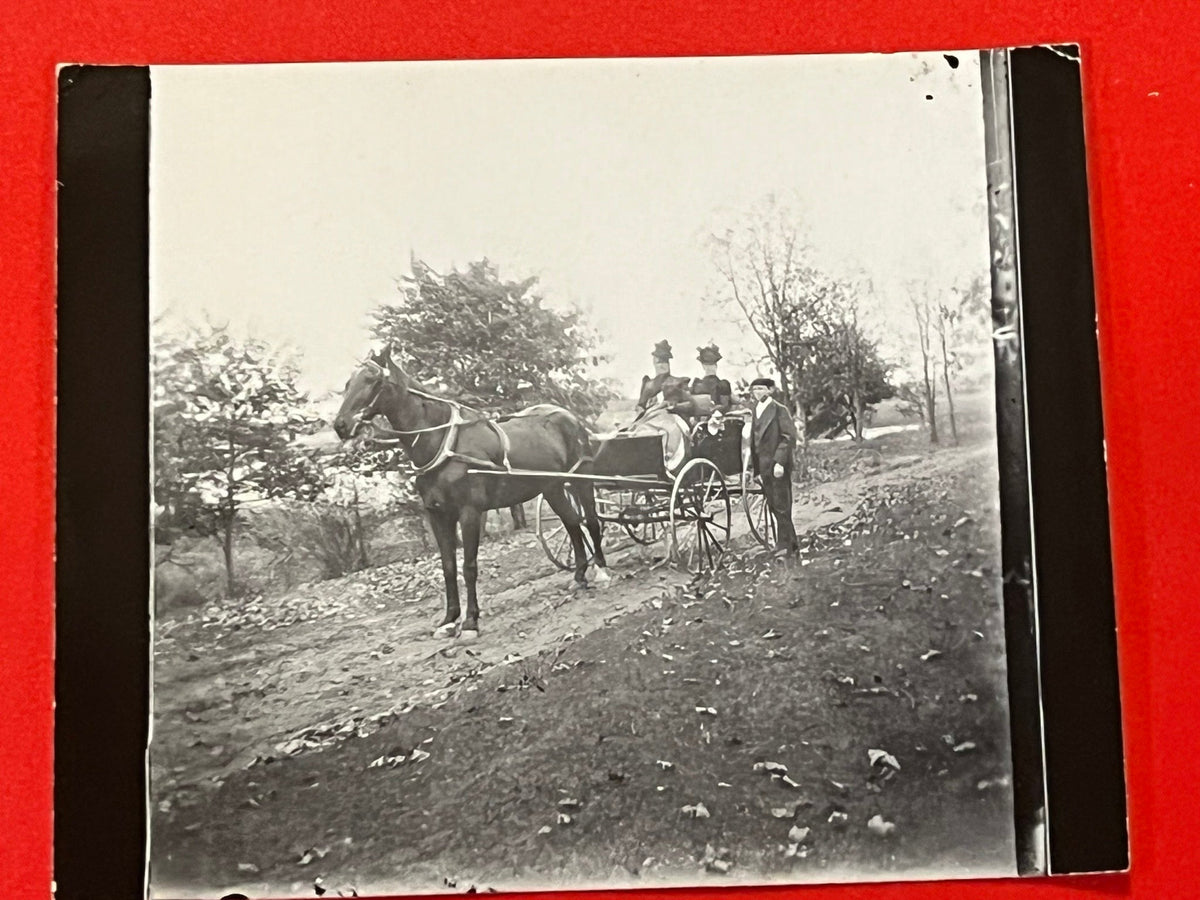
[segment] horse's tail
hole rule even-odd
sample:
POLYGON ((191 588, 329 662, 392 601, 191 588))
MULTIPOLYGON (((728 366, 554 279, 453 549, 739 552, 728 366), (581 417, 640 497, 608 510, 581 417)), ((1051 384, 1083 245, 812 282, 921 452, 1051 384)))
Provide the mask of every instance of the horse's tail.
POLYGON ((591 452, 591 435, 584 423, 573 413, 564 409, 563 412, 568 422, 567 434, 568 438, 568 452, 571 457, 569 461, 572 466, 576 465, 587 458, 591 452))

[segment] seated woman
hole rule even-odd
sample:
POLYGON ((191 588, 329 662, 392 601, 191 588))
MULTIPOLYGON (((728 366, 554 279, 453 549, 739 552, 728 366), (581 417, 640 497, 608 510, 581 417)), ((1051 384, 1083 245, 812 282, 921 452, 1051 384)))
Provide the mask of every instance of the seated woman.
POLYGON ((687 418, 693 416, 692 398, 687 389, 689 379, 672 375, 670 369, 670 360, 673 356, 672 348, 666 339, 656 344, 652 355, 655 372, 655 376, 644 376, 636 408, 637 418, 643 416, 648 409, 658 406, 665 406, 667 410, 687 418))
POLYGON ((717 374, 717 365, 722 356, 716 344, 712 343, 705 347, 698 348, 698 360, 701 364, 705 373, 704 377, 691 381, 690 394, 696 398, 696 410, 702 413, 717 409, 727 412, 732 408, 732 389, 729 381, 721 378, 717 374), (707 400, 700 400, 702 396, 707 400))

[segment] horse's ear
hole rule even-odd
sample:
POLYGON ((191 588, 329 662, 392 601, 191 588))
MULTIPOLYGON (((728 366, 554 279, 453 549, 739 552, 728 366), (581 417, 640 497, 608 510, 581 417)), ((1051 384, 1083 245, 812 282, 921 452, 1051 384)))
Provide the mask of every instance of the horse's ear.
POLYGON ((389 342, 385 347, 382 354, 381 363, 386 369, 394 382, 398 385, 402 384, 402 373, 399 367, 392 357, 392 346, 389 342))

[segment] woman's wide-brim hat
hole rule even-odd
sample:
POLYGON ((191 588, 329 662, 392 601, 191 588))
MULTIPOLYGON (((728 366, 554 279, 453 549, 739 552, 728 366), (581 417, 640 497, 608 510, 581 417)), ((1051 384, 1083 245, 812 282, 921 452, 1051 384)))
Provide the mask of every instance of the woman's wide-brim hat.
POLYGON ((698 348, 698 361, 702 364, 708 365, 715 364, 723 358, 716 343, 711 343, 707 346, 698 348))
POLYGON ((662 340, 656 344, 652 356, 657 361, 665 361, 670 360, 673 356, 672 348, 667 340, 662 340))

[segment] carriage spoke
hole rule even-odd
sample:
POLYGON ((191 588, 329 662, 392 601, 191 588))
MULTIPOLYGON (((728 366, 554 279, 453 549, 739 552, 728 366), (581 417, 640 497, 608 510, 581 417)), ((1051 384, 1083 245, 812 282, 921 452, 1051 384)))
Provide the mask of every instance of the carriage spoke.
POLYGON ((723 555, 731 533, 729 491, 720 470, 708 459, 697 458, 686 464, 677 477, 671 499, 671 522, 675 542, 677 563, 694 573, 704 573, 714 570, 723 555))

